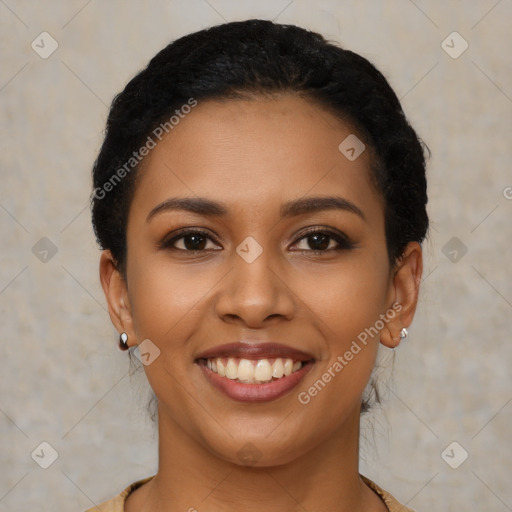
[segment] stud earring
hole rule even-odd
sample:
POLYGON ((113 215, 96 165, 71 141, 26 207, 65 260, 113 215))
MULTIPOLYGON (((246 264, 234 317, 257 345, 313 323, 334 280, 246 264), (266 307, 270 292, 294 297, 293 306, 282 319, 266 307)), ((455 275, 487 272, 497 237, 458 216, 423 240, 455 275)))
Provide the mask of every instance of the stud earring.
POLYGON ((119 346, 120 350, 125 351, 129 349, 127 342, 128 341, 128 337, 127 333, 124 332, 120 334, 119 342, 119 346))
POLYGON ((400 332, 399 337, 392 338, 394 342, 395 341, 400 341, 404 339, 408 336, 408 331, 404 326, 400 332))

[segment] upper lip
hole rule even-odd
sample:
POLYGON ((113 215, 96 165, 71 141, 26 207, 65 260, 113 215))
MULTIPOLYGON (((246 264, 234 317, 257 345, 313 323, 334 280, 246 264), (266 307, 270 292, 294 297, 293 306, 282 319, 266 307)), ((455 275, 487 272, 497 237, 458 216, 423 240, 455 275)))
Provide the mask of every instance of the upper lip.
POLYGON ((263 343, 235 342, 216 346, 209 349, 198 355, 197 359, 209 359, 219 357, 229 357, 249 359, 286 358, 292 359, 295 361, 306 361, 314 359, 312 355, 297 349, 284 345, 271 342, 263 343))

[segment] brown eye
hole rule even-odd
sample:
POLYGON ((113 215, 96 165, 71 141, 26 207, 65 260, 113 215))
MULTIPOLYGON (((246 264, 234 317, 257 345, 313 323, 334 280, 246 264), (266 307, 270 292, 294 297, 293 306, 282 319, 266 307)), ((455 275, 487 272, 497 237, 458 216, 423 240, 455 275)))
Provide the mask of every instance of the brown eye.
POLYGON ((329 247, 331 239, 332 238, 325 234, 313 234, 315 235, 310 235, 305 239, 309 241, 308 242, 309 247, 313 250, 327 250, 329 247))
POLYGON ((208 233, 197 230, 186 230, 188 231, 183 231, 171 238, 165 238, 160 245, 161 249, 175 250, 188 252, 212 250, 216 250, 215 247, 216 243, 208 233), (210 241, 211 245, 207 246, 210 241))
POLYGON ((177 240, 183 240, 184 249, 193 251, 196 250, 203 250, 207 244, 207 238, 202 235, 194 234, 190 234, 182 237, 177 240))
POLYGON ((298 242, 295 245, 297 246, 302 243, 302 247, 298 247, 298 250, 308 252, 312 252, 316 254, 330 252, 330 251, 345 250, 353 248, 354 245, 345 234, 329 231, 317 229, 310 231, 300 238, 298 242))

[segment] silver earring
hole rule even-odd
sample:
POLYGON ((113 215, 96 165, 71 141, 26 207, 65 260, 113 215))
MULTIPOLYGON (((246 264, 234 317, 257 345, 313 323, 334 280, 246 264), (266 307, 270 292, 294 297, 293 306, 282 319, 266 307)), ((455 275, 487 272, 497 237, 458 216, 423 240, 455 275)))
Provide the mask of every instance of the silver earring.
POLYGON ((406 338, 408 334, 407 328, 403 327, 399 335, 399 337, 392 337, 393 341, 400 341, 406 338))
POLYGON ((124 332, 120 334, 119 342, 119 346, 120 350, 125 351, 129 349, 127 342, 128 340, 128 336, 126 332, 124 332))

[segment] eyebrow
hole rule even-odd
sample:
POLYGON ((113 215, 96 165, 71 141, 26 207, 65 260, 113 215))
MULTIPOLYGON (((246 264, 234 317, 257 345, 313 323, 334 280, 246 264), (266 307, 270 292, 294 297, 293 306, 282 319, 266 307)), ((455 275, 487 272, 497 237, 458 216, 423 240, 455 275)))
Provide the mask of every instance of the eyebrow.
MULTIPOLYGON (((311 197, 293 200, 283 204, 280 209, 280 216, 283 218, 290 217, 327 210, 341 210, 353 213, 365 220, 367 220, 361 209, 351 202, 341 197, 335 196, 320 196, 318 197, 311 197)), ((184 198, 170 198, 153 208, 149 213, 145 221, 148 222, 157 214, 168 211, 185 211, 201 215, 215 217, 224 217, 228 215, 229 211, 227 207, 223 204, 206 198, 196 197, 184 198)))

